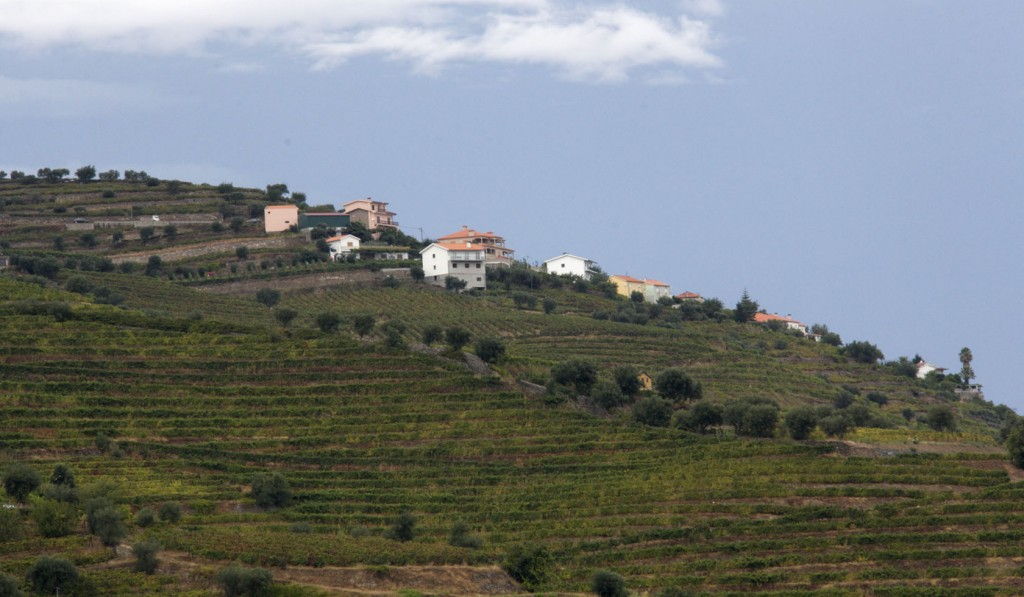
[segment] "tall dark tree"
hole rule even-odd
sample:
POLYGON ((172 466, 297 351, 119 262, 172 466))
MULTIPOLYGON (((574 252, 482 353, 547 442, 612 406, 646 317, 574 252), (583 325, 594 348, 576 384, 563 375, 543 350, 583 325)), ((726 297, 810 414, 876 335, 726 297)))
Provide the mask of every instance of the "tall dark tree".
POLYGON ((744 290, 743 295, 736 305, 733 314, 735 321, 742 323, 752 321, 759 308, 758 303, 750 298, 748 292, 744 290))
POLYGON ((973 355, 971 349, 967 347, 963 347, 959 353, 959 357, 962 367, 960 374, 962 381, 965 386, 969 384, 971 379, 972 379, 976 376, 972 367, 973 355))
POLYGON ((80 182, 88 182, 93 180, 96 176, 96 170, 95 166, 88 165, 79 168, 75 171, 75 175, 80 182))

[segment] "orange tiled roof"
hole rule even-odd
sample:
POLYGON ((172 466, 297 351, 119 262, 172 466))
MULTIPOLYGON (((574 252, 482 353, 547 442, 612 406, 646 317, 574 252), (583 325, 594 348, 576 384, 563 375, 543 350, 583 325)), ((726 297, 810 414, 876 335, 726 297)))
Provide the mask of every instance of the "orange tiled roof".
POLYGON ((357 238, 359 238, 354 235, 350 234, 344 234, 346 235, 341 235, 335 236, 325 239, 327 243, 328 242, 332 242, 341 240, 347 237, 357 238))
POLYGON ((656 280, 648 279, 643 280, 643 282, 648 285, 664 287, 669 287, 669 285, 663 282, 656 280))
POLYGON ((769 321, 780 321, 790 323, 796 323, 802 325, 802 323, 788 316, 781 316, 776 314, 760 313, 756 313, 754 316, 754 321, 758 323, 765 323, 769 321))
POLYGON ((297 206, 291 205, 273 205, 264 207, 266 210, 287 209, 298 209, 297 206))
POLYGON ((626 275, 612 275, 611 278, 615 278, 630 283, 636 283, 641 284, 645 281, 626 275))
POLYGON ((676 298, 684 299, 688 299, 703 298, 699 294, 689 291, 687 291, 676 295, 676 298))
POLYGON ((487 238, 502 239, 504 238, 491 232, 481 232, 464 226, 463 229, 453 233, 440 237, 439 240, 449 240, 467 238, 487 238))

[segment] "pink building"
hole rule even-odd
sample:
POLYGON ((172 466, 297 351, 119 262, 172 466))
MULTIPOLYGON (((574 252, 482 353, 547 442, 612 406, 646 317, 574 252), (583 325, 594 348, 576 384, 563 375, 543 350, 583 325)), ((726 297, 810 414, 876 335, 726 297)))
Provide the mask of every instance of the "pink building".
POLYGON ((352 222, 360 222, 369 230, 374 230, 382 228, 398 228, 398 223, 393 219, 396 214, 387 209, 388 203, 377 201, 368 198, 349 202, 343 205, 343 213, 349 216, 352 222))
POLYGON ((287 231, 292 226, 298 226, 299 214, 298 207, 294 205, 272 205, 266 207, 264 212, 265 232, 269 233, 287 231))

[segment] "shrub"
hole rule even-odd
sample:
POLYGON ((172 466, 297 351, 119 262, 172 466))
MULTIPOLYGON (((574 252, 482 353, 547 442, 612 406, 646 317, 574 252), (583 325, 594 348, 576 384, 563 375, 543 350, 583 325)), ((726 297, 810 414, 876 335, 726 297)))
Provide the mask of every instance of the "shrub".
POLYGON ((400 513, 393 523, 386 534, 388 538, 399 541, 409 541, 413 539, 415 535, 416 518, 407 510, 400 513))
POLYGON ((156 255, 151 255, 148 259, 144 272, 148 276, 159 276, 162 270, 162 261, 160 257, 156 255))
POLYGON ((223 589, 225 597, 262 597, 267 595, 273 583, 272 574, 267 570, 260 568, 247 569, 234 564, 220 571, 217 576, 217 581, 223 589))
POLYGON ((779 410, 777 406, 766 404, 760 404, 749 407, 745 417, 744 426, 745 434, 757 437, 771 437, 777 425, 779 416, 779 410))
POLYGON ((422 282, 425 278, 425 273, 421 266, 412 266, 410 269, 410 273, 411 279, 417 282, 422 282))
POLYGON ((441 327, 436 325, 430 325, 423 328, 421 340, 425 345, 429 346, 441 340, 444 335, 444 333, 441 327))
POLYGON ((833 401, 833 407, 837 409, 845 409, 853 404, 855 397, 852 393, 845 389, 841 389, 838 393, 836 397, 833 401))
POLYGON ((785 420, 785 424, 791 438, 797 440, 803 440, 807 438, 817 425, 817 414, 815 408, 808 406, 803 406, 792 409, 786 413, 785 420))
POLYGON ((150 526, 156 522, 157 517, 155 512, 151 509, 147 508, 143 508, 138 511, 135 518, 135 524, 140 527, 145 528, 150 526))
POLYGON ((702 394, 702 390, 701 385, 680 369, 676 368, 672 368, 661 372, 657 377, 655 381, 655 389, 661 396, 669 400, 676 401, 683 399, 699 399, 702 394))
POLYGON ((50 478, 50 482, 55 485, 61 485, 73 488, 75 485, 75 478, 73 473, 69 467, 63 464, 59 464, 55 466, 50 478))
POLYGON ((626 397, 622 392, 618 384, 608 381, 601 381, 596 384, 591 392, 591 396, 595 403, 604 408, 609 410, 623 405, 626 401, 626 397))
POLYGON ((256 300, 260 303, 269 308, 274 306, 280 301, 280 292, 274 289, 268 288, 262 288, 256 292, 256 300))
POLYGON ((106 452, 110 450, 112 443, 111 438, 105 434, 101 432, 96 435, 94 439, 94 443, 98 449, 102 452, 106 452))
POLYGON ((353 329, 360 337, 364 337, 372 333, 376 323, 373 315, 367 314, 360 315, 356 315, 353 319, 353 329))
POLYGON ((502 564, 502 568, 515 580, 520 583, 528 590, 532 590, 538 587, 548 578, 553 561, 551 555, 545 547, 536 545, 519 545, 513 547, 508 553, 502 564))
POLYGON ((616 383, 624 395, 631 397, 637 394, 641 388, 641 383, 639 379, 639 372, 635 367, 627 365, 623 365, 615 368, 613 374, 616 383))
POLYGON ((181 508, 179 504, 174 502, 164 502, 159 509, 159 519, 165 522, 174 523, 179 522, 182 516, 181 508))
POLYGON ((688 410, 677 412, 674 418, 674 423, 677 428, 699 433, 707 433, 711 428, 722 424, 724 411, 723 405, 707 400, 702 400, 693 404, 688 410))
POLYGON ((0 508, 0 543, 20 539, 23 534, 23 524, 21 514, 17 509, 11 508, 0 508))
POLYGON ((482 539, 477 536, 471 534, 469 526, 462 521, 455 523, 451 531, 449 539, 449 544, 458 547, 474 549, 482 547, 483 543, 482 539))
POLYGON ((381 326, 381 329, 384 334, 385 340, 385 345, 390 348, 404 348, 405 344, 403 339, 403 335, 407 328, 403 322, 396 320, 390 320, 381 326))
MULTIPOLYGON (((249 255, 249 251, 248 247, 243 245, 236 248, 235 252, 238 259, 244 261, 248 259, 249 255)), ((232 229, 236 231, 233 226, 232 225, 232 229)))
POLYGON ((476 342, 475 353, 484 361, 488 363, 495 363, 501 360, 505 354, 506 350, 505 344, 495 338, 481 338, 476 342))
POLYGON ((591 589, 593 593, 599 597, 628 597, 628 593, 625 587, 625 580, 619 574, 609 571, 603 570, 595 573, 592 578, 591 583, 591 589))
POLYGON ((5 471, 3 478, 3 483, 6 493, 19 502, 24 503, 29 494, 36 490, 41 485, 41 479, 39 475, 35 470, 28 466, 23 464, 14 464, 5 471))
POLYGON ((448 275, 445 279, 445 286, 447 290, 461 291, 466 288, 467 284, 465 280, 449 276, 448 275))
POLYGON ((650 396, 641 400, 634 405, 632 413, 635 420, 642 424, 659 427, 663 427, 668 425, 671 419, 673 412, 672 405, 669 401, 658 397, 650 396))
POLYGON ((20 589, 17 582, 14 578, 0 573, 0 597, 21 597, 23 594, 20 589))
POLYGON ((316 316, 316 324, 323 333, 332 333, 337 330, 341 322, 340 318, 337 314, 329 312, 324 312, 316 316))
POLYGON ((90 524, 93 532, 101 541, 105 546, 112 547, 117 545, 127 534, 127 529, 124 523, 123 514, 120 510, 112 506, 108 506, 93 511, 90 524))
POLYGON ((858 362, 872 364, 884 358, 884 354, 875 345, 865 341, 855 341, 848 344, 841 349, 842 353, 848 357, 858 362))
POLYGON ((48 499, 75 504, 78 500, 78 493, 76 488, 65 485, 55 485, 51 483, 43 485, 39 490, 39 494, 48 499))
POLYGON ((578 394, 589 395, 592 388, 597 381, 598 374, 596 366, 590 362, 579 360, 569 360, 554 366, 551 371, 552 381, 557 384, 574 387, 578 394))
POLYGON ((79 581, 79 575, 77 569, 70 561, 62 558, 43 556, 36 561, 27 573, 28 580, 33 590, 38 593, 49 594, 66 593, 79 581))
POLYGON ((68 503, 42 498, 33 498, 33 504, 31 515, 36 524, 41 535, 50 538, 66 536, 72 534, 79 519, 79 515, 76 509, 68 503))
POLYGON ((147 574, 153 574, 156 570, 159 563, 157 555, 160 550, 160 544, 150 541, 135 543, 132 547, 132 552, 136 559, 133 565, 133 570, 147 574))
POLYGON ((272 473, 259 475, 253 479, 251 492, 258 506, 263 508, 284 507, 290 502, 292 494, 289 484, 285 478, 279 473, 272 473))
POLYGON ((237 233, 243 228, 244 222, 242 218, 238 217, 233 217, 229 222, 229 226, 232 231, 237 233))
POLYGON ((1010 459, 1014 466, 1020 468, 1024 468, 1024 418, 1020 418, 1013 422, 1010 426, 1006 435, 1006 439, 1005 443, 1010 459))
POLYGON ((219 233, 224 231, 224 227, 222 223, 217 221, 216 221, 211 224, 211 231, 215 233, 219 233))
POLYGON ((535 309, 537 302, 537 298, 533 295, 525 293, 516 293, 512 295, 513 301, 517 308, 522 309, 535 309))
POLYGON ((446 342, 453 351, 460 351, 465 345, 469 343, 471 336, 470 332, 460 327, 457 326, 448 328, 445 332, 445 338, 446 342))
POLYGON ((542 302, 542 307, 545 314, 549 314, 553 313, 557 305, 556 301, 549 297, 545 297, 542 302))
POLYGON ((71 292, 81 294, 86 294, 92 291, 93 287, 92 283, 85 278, 80 276, 72 276, 65 284, 65 289, 71 292))
POLYGON ((938 431, 952 431, 956 429, 956 422, 955 415, 951 407, 947 405, 933 405, 927 412, 925 420, 926 424, 932 429, 938 431))
POLYGON ((866 399, 880 406, 887 404, 889 400, 886 395, 878 392, 871 392, 866 395, 866 399))
POLYGON ((852 422, 847 416, 840 414, 834 414, 820 419, 818 423, 819 426, 825 434, 831 437, 841 437, 850 431, 853 427, 852 422))
POLYGON ((293 320, 297 317, 298 313, 294 309, 281 308, 274 311, 275 319, 284 327, 288 327, 293 320))

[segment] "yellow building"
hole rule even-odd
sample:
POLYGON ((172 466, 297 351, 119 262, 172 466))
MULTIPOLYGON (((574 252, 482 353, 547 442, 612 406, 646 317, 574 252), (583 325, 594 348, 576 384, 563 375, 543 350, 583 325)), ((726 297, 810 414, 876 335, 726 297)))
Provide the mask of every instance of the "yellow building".
POLYGON ((646 285, 644 281, 627 275, 610 275, 609 279, 616 287, 618 294, 626 297, 630 297, 632 292, 636 291, 641 293, 645 292, 646 285))

